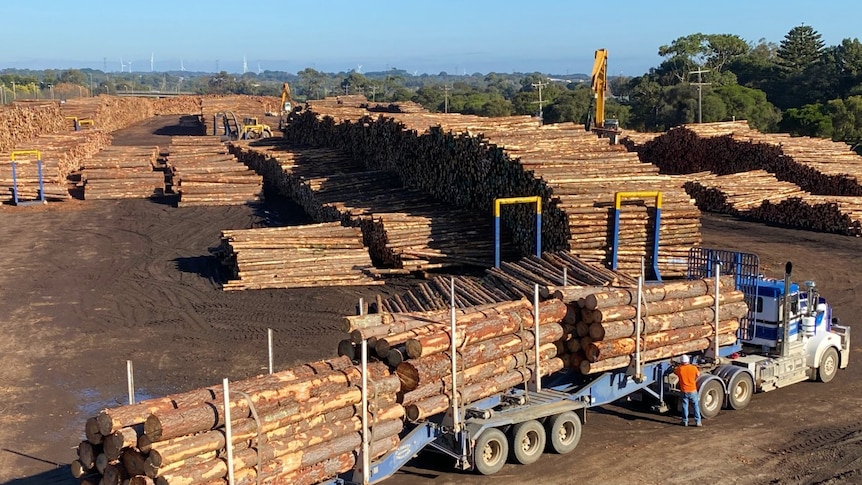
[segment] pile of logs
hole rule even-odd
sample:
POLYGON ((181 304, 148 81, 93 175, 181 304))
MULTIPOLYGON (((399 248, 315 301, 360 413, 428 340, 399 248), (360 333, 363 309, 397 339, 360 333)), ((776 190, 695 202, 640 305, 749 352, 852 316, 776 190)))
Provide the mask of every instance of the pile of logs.
MULTIPOLYGON (((541 259, 533 255, 514 262, 501 262, 500 268, 487 268, 485 278, 478 279, 462 276, 455 277, 455 307, 460 308, 533 297, 535 285, 539 285, 540 295, 546 299, 562 286, 578 285, 589 286, 634 286, 637 282, 624 274, 606 269, 599 265, 585 262, 566 250, 552 253, 544 252, 541 259)), ((380 311, 394 313, 441 310, 449 307, 451 302, 450 278, 436 276, 403 294, 396 294, 380 302, 380 311)))
MULTIPOLYGON (((32 139, 24 145, 17 146, 14 150, 37 150, 41 151, 43 185, 45 198, 52 200, 64 200, 70 197, 67 185, 67 177, 73 172, 79 169, 85 160, 109 144, 110 136, 100 131, 86 131, 55 134, 44 134, 32 139)), ((39 198, 39 176, 38 165, 35 160, 35 156, 30 155, 16 158, 16 174, 19 200, 34 200, 39 198)), ((0 153, 0 187, 11 201, 13 183, 11 159, 11 152, 0 153)))
POLYGON ((663 173, 681 174, 708 171, 721 175, 762 169, 774 174, 780 180, 794 183, 807 192, 818 195, 847 196, 862 196, 862 157, 853 152, 847 144, 809 137, 791 137, 785 134, 764 134, 750 128, 746 121, 679 126, 642 145, 629 144, 630 149, 636 150, 643 160, 659 166, 663 173))
MULTIPOLYGON (((554 296, 565 302, 569 308, 564 323, 574 327, 574 332, 565 343, 565 359, 569 367, 579 369, 585 375, 628 366, 631 362, 637 345, 637 293, 635 289, 570 287, 556 290, 554 296)), ((647 286, 644 291, 643 298, 640 348, 642 360, 646 362, 708 349, 715 341, 715 282, 709 279, 672 282, 647 286)), ((720 279, 719 296, 719 346, 734 343, 740 319, 747 315, 748 309, 743 293, 737 290, 732 275, 720 279)))
POLYGON ((341 152, 329 149, 296 149, 283 146, 251 146, 246 142, 234 142, 231 149, 240 159, 274 185, 279 192, 293 199, 316 221, 341 221, 347 225, 358 225, 362 229, 364 241, 376 266, 387 269, 378 271, 389 273, 406 273, 455 266, 490 266, 493 262, 493 233, 490 219, 434 201, 419 191, 405 188, 391 171, 375 169, 365 169, 341 152))
MULTIPOLYGON (((88 118, 94 121, 95 128, 108 132, 112 132, 129 126, 133 124, 151 117, 154 115, 152 100, 138 97, 120 97, 105 95, 70 99, 61 106, 62 117, 69 117, 88 118)), ((64 119, 67 129, 71 127, 70 121, 64 119)))
MULTIPOLYGON (((218 114, 229 111, 233 112, 239 122, 248 117, 256 117, 260 123, 267 123, 266 113, 279 112, 280 98, 265 96, 226 95, 228 96, 209 96, 201 98, 201 112, 206 135, 215 135, 222 128, 221 119, 217 119, 218 114)), ((269 118, 273 120, 278 121, 274 118, 269 118)))
MULTIPOLYGON (((357 353, 354 344, 366 339, 371 350, 395 369, 401 382, 399 401, 405 406, 408 420, 417 421, 447 410, 451 396, 451 382, 445 378, 450 375, 450 310, 393 314, 371 314, 345 318, 343 328, 351 337, 339 343, 339 352, 347 356, 357 353)), ((532 304, 527 299, 465 308, 457 310, 455 343, 458 349, 458 391, 463 405, 500 392, 528 381, 532 376, 536 345, 532 304)), ((567 310, 561 300, 550 300, 539 304, 539 340, 542 376, 563 369, 563 360, 556 357, 557 348, 553 343, 563 338, 565 331, 561 323, 567 310)))
POLYGON ((159 147, 109 146, 83 162, 81 177, 84 184, 84 199, 99 199, 145 198, 163 196, 165 189, 165 171, 157 162, 159 155, 159 147))
POLYGON ((239 162, 217 138, 197 136, 172 137, 167 157, 172 183, 172 190, 180 194, 179 206, 222 205, 232 205, 258 203, 262 198, 262 179, 255 172, 239 162))
MULTIPOLYGON (((700 242, 699 211, 682 188, 683 179, 659 174, 656 168, 641 162, 636 155, 571 125, 542 127, 529 116, 494 118, 452 114, 410 113, 377 113, 364 108, 361 102, 348 105, 323 101, 309 103, 309 109, 295 116, 285 136, 296 143, 345 149, 369 168, 393 171, 409 187, 418 189, 438 199, 486 214, 491 213, 495 198, 517 196, 541 196, 543 208, 542 245, 549 250, 571 249, 581 258, 606 264, 612 259, 612 225, 614 194, 618 191, 663 191, 664 201, 658 266, 663 276, 683 276, 686 266, 680 262, 690 248, 700 242)), ((618 268, 633 273, 638 271, 641 257, 650 257, 655 214, 651 200, 636 200, 622 208, 618 268)), ((524 205, 504 208, 502 216, 523 254, 534 253, 535 208, 524 205)))
MULTIPOLYGON (((307 364, 288 370, 232 383, 230 403, 232 443, 226 443, 222 387, 210 387, 104 410, 87 420, 85 427, 86 440, 77 447, 78 458, 71 465, 73 475, 93 483, 116 485, 121 483, 173 485, 228 483, 227 445, 233 448, 235 484, 265 483, 316 484, 353 469, 361 448, 361 371, 345 357, 307 364)), ((368 374, 371 459, 379 457, 397 447, 403 424, 404 408, 396 402, 401 382, 382 364, 370 364, 368 374)))
POLYGON ((362 285, 383 284, 383 280, 376 280, 367 273, 373 267, 367 249, 363 246, 361 231, 354 227, 344 227, 337 222, 301 226, 222 231, 220 248, 215 251, 221 263, 230 269, 232 279, 223 285, 224 290, 362 285))
POLYGON ((30 140, 39 135, 66 131, 64 120, 60 112, 59 104, 54 102, 26 103, 16 101, 12 106, 0 106, 0 152, 6 152, 25 145, 30 140))

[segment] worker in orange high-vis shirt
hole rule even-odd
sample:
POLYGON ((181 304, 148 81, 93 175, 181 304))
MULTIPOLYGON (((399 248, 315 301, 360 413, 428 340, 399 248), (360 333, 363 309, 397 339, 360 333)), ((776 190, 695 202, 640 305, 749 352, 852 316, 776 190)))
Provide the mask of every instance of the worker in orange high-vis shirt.
POLYGON ((688 355, 683 355, 680 360, 680 364, 674 368, 674 374, 679 378, 679 388, 682 393, 682 426, 688 426, 689 408, 689 403, 691 403, 693 408, 697 427, 702 426, 698 392, 696 383, 699 375, 699 370, 696 366, 691 364, 690 359, 688 355))

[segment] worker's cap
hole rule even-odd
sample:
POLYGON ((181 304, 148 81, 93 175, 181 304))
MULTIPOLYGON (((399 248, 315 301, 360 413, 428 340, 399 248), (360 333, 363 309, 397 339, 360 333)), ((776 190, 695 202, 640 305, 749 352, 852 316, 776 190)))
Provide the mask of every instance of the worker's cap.
POLYGON ((690 362, 690 357, 687 355, 682 355, 680 361, 684 364, 689 364, 690 362))

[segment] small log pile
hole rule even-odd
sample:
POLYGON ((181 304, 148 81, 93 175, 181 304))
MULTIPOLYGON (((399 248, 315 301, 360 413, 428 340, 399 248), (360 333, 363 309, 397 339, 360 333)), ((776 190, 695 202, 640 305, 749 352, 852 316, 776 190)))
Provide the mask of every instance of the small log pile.
POLYGON ((493 234, 490 222, 464 210, 453 210, 448 206, 433 200, 419 191, 404 188, 397 177, 389 171, 365 169, 341 152, 328 149, 295 149, 282 146, 252 146, 245 142, 236 142, 231 144, 237 156, 275 186, 279 192, 295 200, 316 222, 341 221, 346 225, 358 225, 362 229, 364 241, 376 266, 381 267, 379 273, 407 273, 454 266, 490 266, 493 262, 493 234))
POLYGON ((795 184, 778 180, 774 175, 763 170, 755 170, 725 175, 716 175, 710 172, 697 173, 692 176, 690 181, 685 184, 686 191, 695 199, 698 206, 701 210, 741 215, 761 205, 766 201, 775 204, 789 198, 795 198, 806 197, 810 195, 795 184))
MULTIPOLYGON (((495 198, 537 195, 542 199, 543 210, 542 244, 549 250, 572 249, 579 257, 606 264, 611 260, 613 203, 615 191, 663 191, 662 232, 658 265, 663 276, 683 276, 686 267, 679 262, 689 249, 700 242, 699 211, 681 187, 684 180, 660 174, 656 168, 642 163, 636 156, 572 125, 540 127, 537 121, 528 116, 485 118, 475 116, 422 113, 388 113, 384 116, 364 108, 361 102, 348 106, 327 100, 309 104, 310 109, 295 115, 285 137, 296 143, 338 148, 347 151, 370 168, 395 172, 406 185, 458 206, 490 214, 495 198)), ((650 201, 632 201, 622 210, 618 267, 632 273, 638 271, 641 257, 650 257, 655 213, 650 201)), ((523 254, 534 252, 535 208, 524 206, 505 207, 502 216, 523 254)))
MULTIPOLYGON (((576 329, 565 343, 565 359, 568 367, 579 369, 585 375, 628 366, 631 362, 637 345, 636 337, 637 291, 631 288, 611 288, 569 287, 556 290, 554 296, 567 303, 568 309, 564 323, 576 329)), ((641 343, 642 360, 646 362, 707 349, 715 339, 715 284, 713 279, 672 282, 646 286, 643 295, 641 343)), ((737 290, 732 275, 720 279, 719 296, 719 345, 726 345, 734 342, 740 318, 746 316, 748 309, 743 293, 737 290)))
POLYGON ((12 106, 0 106, 0 152, 7 152, 26 145, 28 141, 40 135, 68 131, 60 111, 59 104, 54 102, 26 103, 16 101, 12 106))
POLYGON ((221 263, 229 268, 232 279, 223 285, 223 290, 363 285, 383 284, 383 280, 376 280, 367 273, 373 267, 367 249, 363 246, 361 230, 354 227, 344 227, 337 222, 301 226, 222 231, 221 244, 216 253, 221 263))
POLYGON ((176 96, 172 97, 160 98, 153 100, 153 109, 154 115, 191 115, 197 117, 199 122, 202 111, 202 96, 176 96))
POLYGON ((245 117, 257 117, 259 122, 270 124, 272 129, 277 127, 268 121, 274 120, 277 125, 277 118, 271 118, 267 120, 266 113, 279 111, 280 98, 268 96, 227 95, 225 96, 206 96, 201 98, 201 112, 206 135, 213 135, 222 128, 221 119, 216 119, 217 114, 229 111, 233 112, 240 123, 245 117))
MULTIPOLYGON (((372 352, 395 368, 401 383, 399 401, 405 406, 408 419, 418 421, 447 409, 451 395, 451 382, 445 382, 450 372, 450 310, 393 314, 371 314, 344 318, 343 329, 351 335, 339 345, 339 352, 345 356, 355 355, 355 345, 366 339, 372 352)), ((459 371, 457 376, 461 403, 466 404, 500 392, 529 380, 532 376, 536 345, 532 302, 521 300, 475 306, 457 310, 455 343, 458 349, 459 371)), ((539 304, 540 347, 542 374, 547 375, 563 368, 563 360, 556 358, 557 348, 553 343, 563 338, 565 330, 561 324, 567 310, 561 300, 549 300, 539 304)))
MULTIPOLYGON (((531 255, 514 262, 501 262, 500 268, 493 267, 486 270, 486 276, 480 279, 461 276, 455 277, 455 306, 459 308, 515 300, 523 298, 532 299, 537 283, 542 298, 549 298, 559 287, 573 285, 596 286, 634 286, 636 281, 621 273, 611 271, 597 264, 585 262, 568 251, 559 251, 554 253, 544 252, 541 259, 531 255), (564 267, 566 272, 564 281, 564 267)), ((393 313, 442 310, 448 308, 451 302, 450 278, 436 276, 403 294, 396 294, 380 302, 381 311, 393 313)))
POLYGON ((847 144, 809 137, 792 137, 786 134, 764 134, 750 128, 745 120, 736 122, 706 123, 699 125, 685 125, 671 129, 666 133, 642 145, 630 145, 630 149, 636 150, 644 161, 655 164, 665 173, 678 174, 708 171, 721 175, 762 169, 772 173, 780 180, 794 183, 807 192, 817 195, 846 196, 862 196, 862 157, 852 151, 847 144))
MULTIPOLYGON (((223 393, 220 385, 104 410, 86 421, 85 438, 77 448, 78 457, 71 465, 73 476, 104 484, 136 483, 167 485, 205 483, 227 484, 227 445, 233 448, 236 485, 283 483, 312 485, 346 472, 354 467, 361 448, 361 371, 345 357, 306 364, 284 371, 232 383, 230 403, 232 442, 226 443, 223 393)), ((396 448, 403 425, 404 407, 396 403, 401 381, 382 364, 369 365, 369 403, 371 458, 375 459, 396 448)))
POLYGON ((83 162, 81 177, 84 184, 84 198, 88 200, 97 199, 145 198, 163 196, 165 189, 165 171, 157 162, 159 155, 159 147, 109 146, 83 162))
MULTIPOLYGON (((70 197, 67 185, 67 177, 73 172, 79 169, 85 160, 109 144, 110 136, 100 131, 84 131, 78 132, 44 134, 32 139, 26 145, 18 146, 15 150, 37 150, 41 151, 43 185, 46 199, 55 200, 64 200, 70 197)), ((39 182, 38 165, 32 155, 24 157, 16 157, 16 171, 19 200, 34 200, 39 198, 39 182)), ((13 180, 11 166, 11 152, 0 153, 0 185, 8 200, 12 199, 13 180)))
POLYGON ((185 137, 172 137, 168 151, 167 160, 172 181, 172 190, 180 194, 179 206, 236 205, 259 203, 263 195, 261 177, 237 160, 235 156, 228 153, 227 147, 216 138, 199 136, 187 136, 185 137))
MULTIPOLYGON (((129 126, 133 124, 151 117, 154 115, 152 100, 138 97, 121 97, 105 95, 100 95, 96 97, 70 99, 61 106, 62 117, 69 117, 88 118, 93 120, 96 128, 109 133, 129 126)), ((70 129, 71 122, 64 119, 70 129)))

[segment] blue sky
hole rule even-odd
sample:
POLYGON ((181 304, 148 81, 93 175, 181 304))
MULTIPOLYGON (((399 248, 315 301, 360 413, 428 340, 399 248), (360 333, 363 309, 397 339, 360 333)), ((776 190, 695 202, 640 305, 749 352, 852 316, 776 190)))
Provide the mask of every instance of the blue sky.
POLYGON ((126 0, 78 2, 64 0, 4 1, 0 13, 4 19, 0 34, 0 68, 90 68, 120 71, 120 58, 136 71, 149 71, 152 54, 155 71, 178 70, 181 60, 187 70, 242 72, 244 55, 250 72, 260 69, 297 71, 309 66, 324 71, 341 71, 360 68, 361 73, 395 67, 412 72, 503 72, 588 73, 596 48, 608 48, 610 74, 638 75, 659 64, 658 47, 690 33, 731 33, 753 42, 762 38, 778 43, 791 28, 802 23, 815 27, 828 46, 859 35, 862 0, 719 0, 714 2, 649 0, 580 1, 438 0, 431 1, 251 0, 240 1, 208 0, 126 0))

